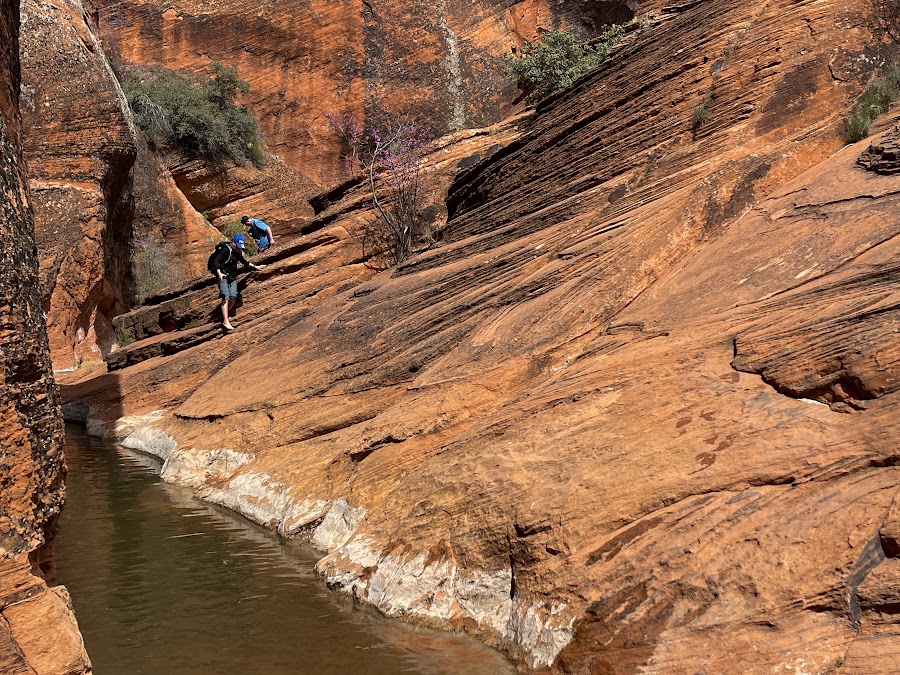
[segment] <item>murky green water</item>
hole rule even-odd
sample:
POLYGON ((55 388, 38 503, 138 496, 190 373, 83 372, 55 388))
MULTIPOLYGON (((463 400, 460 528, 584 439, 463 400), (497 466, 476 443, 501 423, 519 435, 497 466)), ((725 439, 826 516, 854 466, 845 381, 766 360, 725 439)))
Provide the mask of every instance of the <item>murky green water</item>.
POLYGON ((513 670, 500 655, 471 640, 417 628, 386 619, 327 589, 313 571, 315 554, 301 545, 280 542, 273 534, 234 515, 194 500, 190 491, 160 482, 153 459, 90 438, 77 428, 67 428, 68 496, 56 545, 58 580, 68 587, 96 675, 231 673, 273 675, 283 673, 509 673, 513 670))

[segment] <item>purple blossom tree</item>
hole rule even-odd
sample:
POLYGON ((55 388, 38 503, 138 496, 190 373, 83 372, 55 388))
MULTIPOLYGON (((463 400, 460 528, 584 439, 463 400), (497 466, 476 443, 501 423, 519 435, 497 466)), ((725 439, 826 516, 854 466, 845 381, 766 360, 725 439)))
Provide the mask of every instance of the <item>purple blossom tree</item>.
POLYGON ((329 112, 324 115, 331 129, 339 138, 349 151, 344 156, 348 173, 354 177, 361 169, 360 162, 360 152, 366 137, 363 125, 348 111, 341 112, 329 112))
POLYGON ((394 264, 399 264, 409 255, 416 239, 431 237, 421 221, 421 182, 424 171, 423 160, 432 137, 432 131, 406 115, 390 115, 382 127, 366 130, 351 114, 344 112, 327 114, 328 123, 349 149, 346 159, 351 175, 362 172, 367 180, 374 204, 379 214, 378 231, 371 233, 369 239, 374 239, 394 264))

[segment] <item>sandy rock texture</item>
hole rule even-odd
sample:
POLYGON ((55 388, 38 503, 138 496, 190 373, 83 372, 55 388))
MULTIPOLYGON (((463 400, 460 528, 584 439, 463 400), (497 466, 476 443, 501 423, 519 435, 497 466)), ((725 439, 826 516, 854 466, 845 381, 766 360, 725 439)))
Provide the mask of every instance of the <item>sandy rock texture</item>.
POLYGON ((131 189, 131 168, 136 155, 135 132, 126 103, 95 34, 87 9, 80 0, 26 1, 22 3, 21 55, 23 79, 24 150, 28 159, 41 273, 41 285, 55 370, 72 369, 84 360, 100 360, 115 340, 110 320, 125 309, 124 296, 131 252, 134 205, 131 189))
POLYGON ((269 150, 318 185, 328 186, 340 178, 339 148, 323 114, 345 109, 365 118, 382 102, 390 107, 410 107, 432 122, 438 133, 496 123, 516 95, 515 86, 502 74, 502 55, 544 30, 567 26, 595 35, 605 23, 630 20, 636 2, 623 0, 596 2, 532 0, 501 2, 446 0, 435 2, 384 0, 361 2, 234 0, 213 2, 145 0, 99 0, 100 27, 114 50, 128 62, 203 71, 212 58, 236 67, 252 89, 246 100, 260 119, 269 150))
POLYGON ((63 479, 62 430, 58 393, 52 377, 40 290, 34 232, 21 147, 22 122, 19 113, 20 76, 18 54, 19 11, 14 2, 0 5, 0 406, 0 606, 0 670, 4 673, 76 674, 90 672, 90 665, 64 588, 48 589, 40 570, 52 573, 52 551, 48 541, 64 500, 63 479))
POLYGON ((202 280, 117 320, 143 332, 106 374, 62 387, 69 416, 115 436, 118 420, 158 410, 142 438, 162 440, 179 461, 201 494, 292 536, 308 536, 326 552, 318 567, 329 583, 400 617, 479 632, 530 666, 574 673, 895 672, 898 662, 897 581, 900 342, 898 178, 857 164, 862 153, 891 144, 885 133, 844 149, 836 128, 880 54, 865 26, 862 1, 680 2, 661 0, 642 6, 646 19, 604 67, 539 105, 534 116, 457 139, 438 150, 447 216, 438 244, 394 269, 378 271, 353 236, 372 215, 358 189, 316 200, 318 213, 292 245, 268 258, 268 268, 244 279, 236 333, 224 336, 213 326, 214 291, 202 280), (218 459, 220 447, 253 458, 239 465, 218 459), (705 103, 709 112, 698 125, 694 111, 705 103))
POLYGON ((196 211, 203 213, 209 222, 221 230, 229 222, 239 221, 244 214, 260 218, 271 227, 276 239, 276 246, 291 240, 315 213, 306 198, 321 191, 321 187, 314 183, 301 172, 288 166, 279 158, 270 156, 262 167, 258 168, 250 164, 219 167, 200 160, 191 160, 181 157, 170 157, 167 162, 169 173, 180 192, 196 211))

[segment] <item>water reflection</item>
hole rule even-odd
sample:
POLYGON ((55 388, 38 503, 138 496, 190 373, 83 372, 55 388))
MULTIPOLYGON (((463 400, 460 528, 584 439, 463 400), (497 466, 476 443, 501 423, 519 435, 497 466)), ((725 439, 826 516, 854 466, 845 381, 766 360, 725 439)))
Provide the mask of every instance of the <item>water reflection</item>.
POLYGON ((163 483, 158 477, 159 463, 148 457, 90 439, 77 429, 66 429, 69 470, 66 507, 61 522, 56 548, 59 581, 69 588, 96 674, 183 673, 508 673, 513 671, 503 657, 473 641, 385 620, 369 609, 358 607, 350 599, 328 591, 314 573, 315 553, 300 544, 280 542, 273 534, 221 509, 194 500, 190 491, 163 483))

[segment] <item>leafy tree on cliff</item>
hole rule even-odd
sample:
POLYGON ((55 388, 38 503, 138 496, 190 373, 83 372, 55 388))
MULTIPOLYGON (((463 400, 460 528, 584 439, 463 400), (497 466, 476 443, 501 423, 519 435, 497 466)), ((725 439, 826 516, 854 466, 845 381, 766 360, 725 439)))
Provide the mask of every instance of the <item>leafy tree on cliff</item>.
POLYGON ((237 71, 218 62, 212 62, 212 77, 205 78, 191 77, 165 69, 131 69, 123 86, 128 102, 134 113, 136 121, 150 144, 162 152, 177 151, 189 157, 199 157, 215 162, 230 160, 240 162, 249 160, 258 165, 262 164, 265 158, 258 121, 248 107, 236 105, 237 96, 249 91, 249 85, 239 77, 237 71))
POLYGON ((350 174, 363 173, 367 181, 372 200, 379 217, 375 222, 363 227, 362 236, 364 251, 369 244, 395 264, 399 264, 411 253, 415 242, 433 243, 431 230, 422 218, 422 204, 421 183, 424 171, 423 161, 432 137, 431 129, 421 124, 409 116, 382 111, 380 124, 368 129, 349 112, 325 114, 332 130, 340 139, 346 150, 345 159, 350 174))
POLYGON ((586 41, 574 34, 562 31, 547 32, 537 41, 524 43, 520 56, 506 55, 506 68, 509 75, 515 78, 520 87, 529 94, 527 101, 535 103, 553 92, 568 86, 578 78, 602 64, 607 58, 610 49, 621 40, 624 34, 624 26, 616 25, 607 27, 596 41, 586 41))

